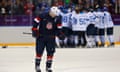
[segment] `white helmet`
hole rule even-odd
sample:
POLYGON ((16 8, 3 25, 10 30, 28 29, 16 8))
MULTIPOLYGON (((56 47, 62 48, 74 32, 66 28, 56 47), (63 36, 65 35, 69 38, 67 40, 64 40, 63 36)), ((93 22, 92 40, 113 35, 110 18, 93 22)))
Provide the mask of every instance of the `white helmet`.
POLYGON ((50 12, 51 12, 58 16, 60 11, 58 8, 59 7, 54 6, 50 8, 50 12))

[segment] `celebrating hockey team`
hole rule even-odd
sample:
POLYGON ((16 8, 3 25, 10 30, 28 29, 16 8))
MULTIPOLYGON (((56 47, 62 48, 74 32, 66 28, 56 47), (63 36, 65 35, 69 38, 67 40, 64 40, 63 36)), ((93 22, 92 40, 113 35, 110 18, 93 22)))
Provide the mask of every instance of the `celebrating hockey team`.
POLYGON ((86 47, 90 48, 97 47, 114 46, 114 42, 113 31, 114 26, 111 16, 106 7, 102 8, 95 8, 97 9, 89 8, 90 9, 84 8, 80 8, 80 7, 76 5, 74 8, 72 8, 68 6, 61 7, 59 8, 60 10, 59 16, 61 17, 62 29, 66 37, 65 40, 62 41, 58 39, 57 42, 58 43, 59 41, 59 46, 62 47, 82 47, 82 48, 86 47), (106 37, 108 38, 109 43, 110 44, 106 43, 107 42, 106 37))

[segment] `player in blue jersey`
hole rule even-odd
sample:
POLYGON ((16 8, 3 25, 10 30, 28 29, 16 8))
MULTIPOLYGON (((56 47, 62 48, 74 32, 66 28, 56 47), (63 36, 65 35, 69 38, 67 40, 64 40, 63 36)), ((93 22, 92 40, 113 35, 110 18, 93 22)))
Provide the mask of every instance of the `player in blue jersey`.
POLYGON ((61 24, 60 20, 61 21, 57 15, 58 15, 59 9, 56 7, 51 7, 49 12, 48 13, 44 13, 35 18, 34 19, 34 23, 32 29, 32 36, 36 38, 36 51, 35 66, 36 72, 41 72, 40 65, 42 56, 45 49, 46 47, 47 56, 46 67, 46 71, 48 72, 52 72, 52 63, 55 51, 55 36, 57 36, 61 39, 64 39, 64 36, 62 31, 61 30, 61 24))

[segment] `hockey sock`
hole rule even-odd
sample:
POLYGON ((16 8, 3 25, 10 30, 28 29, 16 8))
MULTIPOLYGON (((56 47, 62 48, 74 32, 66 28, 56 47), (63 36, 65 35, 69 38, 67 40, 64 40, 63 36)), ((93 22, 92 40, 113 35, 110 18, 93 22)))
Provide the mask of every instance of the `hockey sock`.
POLYGON ((52 66, 52 60, 47 60, 46 64, 46 68, 51 68, 52 66))
POLYGON ((94 35, 93 37, 93 41, 95 46, 96 40, 95 42, 96 39, 94 35))
POLYGON ((93 37, 89 36, 87 38, 87 47, 92 47, 92 38, 93 37))
POLYGON ((41 59, 37 59, 36 57, 35 62, 35 68, 36 72, 41 72, 40 65, 41 59))
POLYGON ((75 45, 78 45, 78 36, 74 36, 74 41, 75 45))
POLYGON ((71 47, 75 46, 74 38, 73 34, 72 36, 70 36, 69 40, 70 38, 70 45, 71 47))
POLYGON ((39 67, 40 65, 42 55, 38 54, 36 54, 35 65, 35 67, 39 67))
POLYGON ((97 34, 95 37, 95 42, 98 43, 99 41, 99 36, 97 34))
POLYGON ((41 59, 35 59, 35 67, 39 67, 40 65, 41 59))
POLYGON ((68 37, 67 39, 67 36, 64 40, 64 45, 67 46, 68 37))
POLYGON ((104 46, 105 42, 105 36, 103 35, 101 36, 100 37, 101 44, 103 44, 104 46))
POLYGON ((114 39, 113 35, 109 35, 108 38, 110 42, 111 43, 109 44, 114 43, 114 39))
POLYGON ((46 70, 49 69, 51 69, 52 66, 52 62, 53 56, 47 56, 46 68, 46 70))

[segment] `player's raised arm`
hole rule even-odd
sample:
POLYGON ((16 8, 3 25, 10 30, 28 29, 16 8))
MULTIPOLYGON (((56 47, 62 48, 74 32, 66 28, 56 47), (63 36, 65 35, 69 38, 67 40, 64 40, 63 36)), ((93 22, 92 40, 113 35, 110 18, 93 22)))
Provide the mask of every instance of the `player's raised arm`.
POLYGON ((40 16, 36 16, 38 17, 35 17, 33 21, 32 32, 32 36, 34 37, 38 37, 39 36, 38 25, 39 25, 41 20, 40 16))

